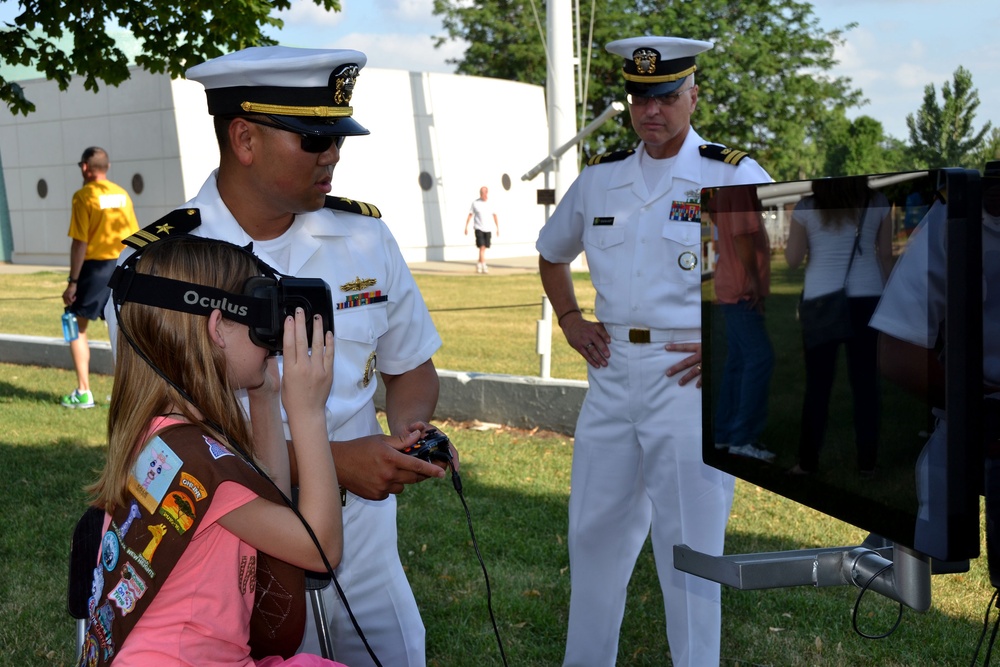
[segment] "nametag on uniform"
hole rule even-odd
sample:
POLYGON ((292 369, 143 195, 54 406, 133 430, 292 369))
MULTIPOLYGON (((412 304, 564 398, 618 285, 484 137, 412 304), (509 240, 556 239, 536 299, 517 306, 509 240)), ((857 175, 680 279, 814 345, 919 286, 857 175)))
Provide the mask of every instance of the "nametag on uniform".
POLYGON ((614 224, 614 217, 595 217, 593 220, 593 226, 609 226, 614 224))
POLYGON ((700 222, 700 203, 695 202, 679 201, 675 200, 672 204, 669 219, 673 221, 696 222, 700 222))

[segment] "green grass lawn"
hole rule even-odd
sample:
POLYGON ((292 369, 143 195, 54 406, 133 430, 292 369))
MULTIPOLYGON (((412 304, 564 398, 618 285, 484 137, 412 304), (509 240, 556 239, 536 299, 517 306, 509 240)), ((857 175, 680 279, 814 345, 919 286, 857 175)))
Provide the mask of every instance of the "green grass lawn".
MULTIPOLYGON (((417 275, 416 279, 444 343, 434 358, 437 368, 517 375, 539 375, 539 358, 536 352, 536 321, 540 319, 543 291, 537 274, 490 275, 488 279, 473 275, 417 275)), ((0 332, 10 334, 61 337, 62 293, 65 287, 65 273, 41 272, 30 274, 0 275, 0 332)), ((551 377, 586 380, 586 370, 578 354, 569 348, 555 322, 552 348, 551 377)), ((580 306, 589 317, 593 317, 594 291, 586 274, 576 274, 575 280, 580 306)), ((107 328, 101 320, 91 324, 88 334, 92 340, 108 340, 107 328)))
MULTIPOLYGON (((60 408, 57 400, 74 382, 70 371, 0 364, 0 485, 6 492, 8 510, 0 516, 0 665, 72 665, 75 629, 66 611, 65 590, 70 535, 85 503, 81 488, 102 463, 106 407, 76 412, 60 408)), ((509 666, 529 667, 561 664, 569 591, 566 521, 573 439, 550 433, 498 428, 479 430, 468 424, 442 424, 462 453, 462 480, 477 543, 489 575, 492 603, 509 666)), ((934 576, 932 609, 922 614, 905 609, 900 627, 885 640, 864 639, 853 631, 851 615, 859 589, 802 587, 760 591, 723 590, 723 664, 790 666, 954 666, 970 664, 992 590, 983 557, 973 562, 969 573, 934 576)), ((428 664, 441 667, 502 665, 487 606, 487 590, 461 502, 448 480, 434 480, 409 489, 399 497, 399 547, 428 630, 428 664)), ((534 325, 542 292, 537 276, 490 276, 490 292, 484 291, 481 276, 417 276, 445 343, 435 362, 440 368, 537 375, 534 325), (479 305, 483 310, 455 310, 479 305)), ((864 532, 749 484, 738 482, 727 538, 727 554, 860 544, 864 532)), ((668 666, 663 607, 649 545, 637 561, 621 636, 619 665, 668 666)), ((0 277, 0 332, 60 336, 62 273, 0 277)), ((898 606, 875 594, 866 594, 857 619, 862 631, 880 635, 894 624, 898 606)), ((586 375, 557 332, 553 341, 553 376, 582 379, 586 375)), ((111 378, 97 375, 91 379, 100 404, 111 391, 111 378)), ((586 282, 580 288, 582 306, 592 308, 593 297, 586 282)))

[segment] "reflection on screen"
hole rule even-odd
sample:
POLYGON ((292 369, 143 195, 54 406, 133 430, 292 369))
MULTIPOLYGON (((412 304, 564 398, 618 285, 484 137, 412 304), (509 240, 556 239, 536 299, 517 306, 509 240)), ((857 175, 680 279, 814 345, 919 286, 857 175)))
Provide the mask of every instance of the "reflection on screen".
POLYGON ((750 482, 934 558, 951 560, 978 556, 978 535, 955 527, 978 526, 978 489, 957 489, 976 480, 975 456, 949 456, 942 429, 936 457, 929 446, 946 406, 943 373, 945 296, 934 291, 933 264, 942 262, 926 244, 911 242, 924 231, 918 221, 938 214, 944 224, 947 175, 944 170, 705 189, 701 195, 706 274, 704 320, 704 456, 707 463, 750 482), (903 364, 909 378, 887 377, 879 359, 909 359, 915 349, 923 353, 929 364, 903 364), (920 289, 898 290, 891 299, 886 286, 892 271, 904 262, 920 289), (947 492, 950 500, 940 508, 928 500, 947 492))

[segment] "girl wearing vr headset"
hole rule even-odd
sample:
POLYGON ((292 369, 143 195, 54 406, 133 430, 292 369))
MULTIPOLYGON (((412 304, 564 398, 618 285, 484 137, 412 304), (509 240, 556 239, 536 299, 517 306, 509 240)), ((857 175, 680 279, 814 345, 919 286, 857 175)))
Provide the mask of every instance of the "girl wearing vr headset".
MULTIPOLYGON (((301 308, 285 319, 283 330, 283 377, 279 380, 276 358, 250 340, 248 326, 231 320, 219 308, 202 315, 130 301, 127 291, 120 298, 118 354, 108 424, 109 448, 105 468, 89 490, 105 515, 100 559, 94 571, 89 621, 81 664, 118 666, 164 664, 274 667, 278 665, 340 665, 313 655, 295 655, 305 624, 304 570, 319 571, 335 568, 341 559, 343 530, 338 499, 338 482, 326 431, 324 404, 332 383, 333 333, 323 331, 321 316, 308 323, 301 308), (282 424, 282 406, 287 414, 297 466, 299 491, 297 509, 287 500, 291 492, 289 452, 282 424), (248 397, 250 421, 237 394, 242 389, 248 397), (313 347, 306 341, 311 326, 313 347)), ((152 243, 136 255, 131 271, 188 283, 192 292, 206 286, 238 295, 249 278, 262 274, 259 263, 248 251, 224 242, 189 237, 152 243)))

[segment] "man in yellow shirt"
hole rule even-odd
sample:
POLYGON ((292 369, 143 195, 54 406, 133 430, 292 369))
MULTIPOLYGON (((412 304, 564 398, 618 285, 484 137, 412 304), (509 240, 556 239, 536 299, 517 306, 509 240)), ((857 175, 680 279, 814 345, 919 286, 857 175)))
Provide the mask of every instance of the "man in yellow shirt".
POLYGON ((89 383, 90 351, 86 333, 89 321, 101 317, 110 294, 107 284, 123 248, 122 240, 139 230, 131 198, 124 189, 106 178, 110 166, 107 152, 100 147, 89 147, 84 152, 79 164, 85 185, 73 195, 71 220, 68 234, 72 239, 68 285, 62 296, 68 312, 74 313, 78 322, 79 336, 69 343, 79 385, 73 392, 62 398, 61 405, 68 408, 91 408, 95 405, 89 383))

